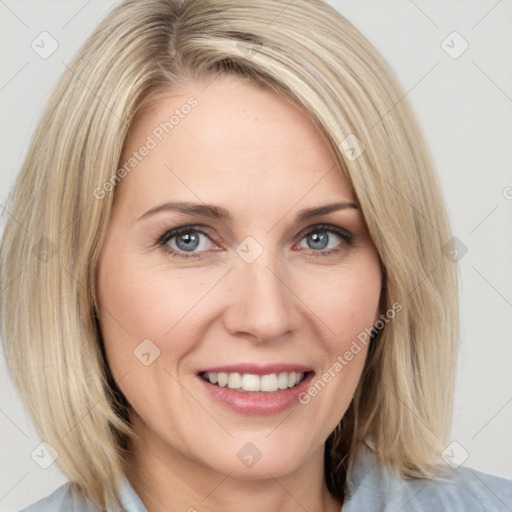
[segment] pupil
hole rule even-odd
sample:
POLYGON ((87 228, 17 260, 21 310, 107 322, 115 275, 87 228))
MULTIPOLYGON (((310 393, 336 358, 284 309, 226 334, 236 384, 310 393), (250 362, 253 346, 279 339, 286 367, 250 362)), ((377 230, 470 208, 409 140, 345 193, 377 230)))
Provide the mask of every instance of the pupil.
POLYGON ((199 243, 199 238, 197 234, 186 233, 178 236, 176 240, 176 244, 180 250, 190 251, 196 249, 199 243))
POLYGON ((307 244, 311 247, 309 248, 320 249, 324 249, 328 244, 328 238, 327 234, 324 232, 322 233, 317 233, 311 234, 309 238, 312 243, 307 244))

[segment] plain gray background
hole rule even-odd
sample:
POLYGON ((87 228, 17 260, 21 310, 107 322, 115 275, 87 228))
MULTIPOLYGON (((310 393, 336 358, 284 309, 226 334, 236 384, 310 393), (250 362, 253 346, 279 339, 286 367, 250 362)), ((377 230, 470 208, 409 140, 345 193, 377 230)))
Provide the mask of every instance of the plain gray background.
MULTIPOLYGON (((433 0, 331 0, 332 4, 364 33, 388 61, 398 76, 419 118, 438 169, 454 231, 465 253, 459 261, 462 287, 461 307, 462 321, 452 442, 445 453, 454 465, 459 463, 512 479, 512 70, 512 0, 449 1, 433 0)), ((0 0, 0 112, 0 206, 2 210, 43 106, 58 77, 75 52, 102 17, 116 2, 103 0, 57 1, 0 0), (48 32, 59 46, 50 56, 41 57, 31 46, 45 37, 48 52, 52 41, 41 32, 48 32)), ((66 479, 55 464, 43 470, 30 456, 40 442, 6 373, 4 361, 0 357, 0 461, 0 511, 16 510, 49 493, 66 479)))

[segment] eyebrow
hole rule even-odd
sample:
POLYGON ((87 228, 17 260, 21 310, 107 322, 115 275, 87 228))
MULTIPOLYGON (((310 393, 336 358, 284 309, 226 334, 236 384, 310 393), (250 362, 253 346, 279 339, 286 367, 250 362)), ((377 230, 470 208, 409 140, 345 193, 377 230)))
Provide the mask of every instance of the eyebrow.
MULTIPOLYGON (((141 220, 158 213, 166 211, 176 211, 188 215, 192 215, 212 218, 225 222, 231 222, 232 218, 229 212, 224 208, 213 205, 185 202, 166 202, 147 211, 136 220, 141 220)), ((353 202, 339 202, 316 207, 303 209, 299 211, 296 217, 296 222, 303 222, 313 217, 327 214, 344 209, 358 209, 358 205, 353 202)))

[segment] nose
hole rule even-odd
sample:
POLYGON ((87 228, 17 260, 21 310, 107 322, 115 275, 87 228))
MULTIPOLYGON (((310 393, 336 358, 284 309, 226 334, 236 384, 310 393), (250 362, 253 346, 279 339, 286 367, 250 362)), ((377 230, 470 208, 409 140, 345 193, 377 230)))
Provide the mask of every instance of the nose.
POLYGON ((224 326, 234 336, 241 336, 262 342, 275 341, 292 332, 298 328, 301 317, 299 309, 300 302, 294 293, 289 273, 283 271, 283 266, 278 266, 271 260, 262 256, 252 263, 238 261, 235 267, 229 274, 229 280, 228 305, 224 313, 224 326))

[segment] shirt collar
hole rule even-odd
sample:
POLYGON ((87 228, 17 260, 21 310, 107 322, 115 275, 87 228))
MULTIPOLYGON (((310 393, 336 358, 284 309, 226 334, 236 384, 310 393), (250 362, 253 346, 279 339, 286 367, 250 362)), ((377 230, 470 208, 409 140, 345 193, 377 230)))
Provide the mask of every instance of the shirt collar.
MULTIPOLYGON (((122 507, 121 512, 148 512, 137 494, 131 485, 126 477, 123 477, 120 494, 120 499, 122 507)), ((109 508, 107 512, 120 512, 119 508, 109 508)))

